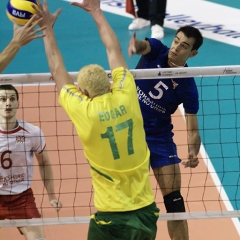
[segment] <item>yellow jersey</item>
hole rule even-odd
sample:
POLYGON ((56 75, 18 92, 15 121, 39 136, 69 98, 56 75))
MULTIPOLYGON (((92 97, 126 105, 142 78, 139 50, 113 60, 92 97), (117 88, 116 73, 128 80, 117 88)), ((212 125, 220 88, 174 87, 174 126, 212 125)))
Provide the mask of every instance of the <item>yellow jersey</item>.
POLYGON ((111 92, 95 97, 91 99, 76 89, 75 85, 65 85, 62 89, 59 96, 59 103, 65 110, 74 124, 83 146, 84 154, 89 162, 94 191, 94 204, 98 211, 111 212, 119 212, 135 210, 147 206, 154 202, 154 197, 150 183, 149 172, 149 161, 150 153, 146 143, 142 117, 137 95, 136 87, 134 79, 131 73, 126 69, 120 67, 112 70, 112 75, 113 83, 111 92))

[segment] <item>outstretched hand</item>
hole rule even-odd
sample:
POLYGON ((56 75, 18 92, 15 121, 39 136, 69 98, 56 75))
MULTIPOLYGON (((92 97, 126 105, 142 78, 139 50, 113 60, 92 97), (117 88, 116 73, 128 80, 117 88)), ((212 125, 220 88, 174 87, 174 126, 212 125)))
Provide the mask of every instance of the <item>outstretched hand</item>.
POLYGON ((46 26, 42 25, 43 26, 37 29, 34 29, 39 23, 41 20, 35 15, 33 15, 31 19, 22 27, 21 27, 16 23, 14 19, 13 20, 13 28, 14 32, 12 41, 14 41, 18 43, 21 47, 24 46, 30 42, 34 39, 36 39, 41 38, 45 36, 44 34, 36 35, 38 33, 46 29, 46 26))
POLYGON ((80 3, 81 2, 71 2, 70 4, 74 6, 77 6, 88 12, 93 12, 95 10, 100 9, 100 0, 84 0, 80 3))
POLYGON ((55 211, 59 211, 62 207, 62 204, 59 200, 55 199, 54 199, 50 201, 50 204, 57 210, 55 211))
POLYGON ((36 0, 38 7, 37 7, 34 5, 31 6, 36 10, 37 13, 36 13, 39 18, 41 18, 41 21, 38 22, 39 26, 43 26, 46 25, 48 27, 53 27, 55 22, 57 19, 62 10, 63 9, 59 9, 54 12, 56 13, 51 14, 49 11, 48 7, 47 0, 43 0, 43 6, 40 2, 40 0, 36 0))
POLYGON ((136 36, 136 32, 134 32, 132 38, 130 40, 128 48, 128 53, 129 57, 133 57, 131 56, 136 53, 136 40, 137 42, 136 36))
POLYGON ((193 168, 197 167, 199 163, 198 157, 196 156, 194 156, 191 154, 188 155, 188 159, 187 161, 183 161, 182 163, 185 167, 186 168, 188 167, 193 168))

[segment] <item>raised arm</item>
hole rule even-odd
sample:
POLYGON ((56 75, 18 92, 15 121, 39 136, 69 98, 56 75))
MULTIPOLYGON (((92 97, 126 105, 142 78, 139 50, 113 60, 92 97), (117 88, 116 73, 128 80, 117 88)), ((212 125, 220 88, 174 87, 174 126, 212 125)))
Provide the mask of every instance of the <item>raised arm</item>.
POLYGON ((52 168, 49 158, 46 148, 45 148, 42 153, 38 154, 35 154, 39 164, 39 169, 41 178, 43 182, 49 198, 50 204, 58 211, 61 209, 62 205, 60 201, 56 198, 54 188, 54 180, 52 168))
POLYGON ((45 35, 41 34, 39 35, 35 35, 40 32, 46 28, 45 26, 40 27, 42 28, 35 29, 35 28, 41 20, 41 19, 37 20, 37 16, 35 14, 27 23, 25 26, 21 27, 19 26, 15 23, 13 23, 13 37, 9 44, 7 46, 0 54, 0 73, 6 68, 13 59, 22 46, 24 46, 30 42, 35 39, 41 38, 45 35))
POLYGON ((151 47, 148 41, 146 40, 140 40, 142 41, 137 40, 135 31, 131 39, 130 40, 128 48, 128 53, 129 57, 132 57, 133 54, 141 55, 145 55, 151 51, 151 47))
POLYGON ((90 13, 94 20, 98 28, 99 33, 103 43, 105 45, 107 53, 109 65, 110 69, 113 70, 114 68, 121 67, 127 68, 127 65, 124 59, 118 39, 116 35, 106 19, 101 9, 100 8, 100 1, 98 0, 83 0, 82 4, 77 2, 72 2, 71 5, 77 6, 81 8, 90 13))
POLYGON ((187 114, 186 112, 185 116, 186 118, 187 130, 188 154, 188 160, 181 163, 186 166, 184 167, 189 167, 193 168, 197 167, 198 163, 199 163, 197 154, 198 155, 201 143, 201 141, 198 128, 198 124, 197 115, 195 114, 187 114))
POLYGON ((38 14, 42 19, 41 23, 40 21, 40 26, 45 25, 48 27, 43 31, 46 36, 44 38, 44 45, 50 71, 55 82, 59 93, 64 85, 69 84, 74 84, 73 80, 65 68, 63 59, 59 49, 57 45, 55 35, 53 30, 53 26, 55 22, 61 11, 61 9, 57 10, 54 14, 51 14, 48 9, 47 1, 43 0, 43 5, 38 1, 37 0, 39 7, 38 9, 35 8, 38 14))

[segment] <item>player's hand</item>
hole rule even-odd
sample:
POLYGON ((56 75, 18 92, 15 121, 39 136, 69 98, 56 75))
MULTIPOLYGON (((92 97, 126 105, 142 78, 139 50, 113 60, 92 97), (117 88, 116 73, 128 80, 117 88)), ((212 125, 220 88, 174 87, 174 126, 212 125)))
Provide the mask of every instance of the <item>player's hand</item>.
POLYGON ((70 3, 71 5, 79 7, 86 11, 90 13, 92 13, 97 10, 100 10, 100 0, 84 0, 80 3, 81 2, 74 2, 74 1, 70 3))
POLYGON ((136 32, 134 32, 132 38, 130 40, 128 48, 128 53, 129 57, 133 57, 131 56, 136 53, 136 40, 137 42, 136 37, 136 32))
POLYGON ((63 9, 59 9, 54 12, 56 13, 51 14, 49 11, 47 1, 45 0, 43 0, 43 6, 40 2, 40 0, 36 0, 38 7, 37 7, 34 5, 31 6, 36 10, 37 13, 35 14, 39 17, 37 18, 41 18, 42 20, 38 22, 39 26, 41 26, 45 25, 49 27, 53 27, 55 22, 57 19, 62 10, 63 9))
POLYGON ((193 154, 189 154, 188 156, 188 160, 187 161, 183 161, 182 163, 185 167, 186 168, 188 167, 193 168, 197 167, 199 163, 198 157, 197 156, 193 156, 193 154))
POLYGON ((43 26, 37 29, 34 28, 39 24, 39 22, 42 20, 37 17, 39 16, 33 15, 31 19, 22 27, 21 27, 16 23, 14 19, 13 20, 13 25, 14 33, 12 41, 14 41, 18 43, 21 47, 24 46, 30 42, 34 39, 41 38, 45 36, 44 34, 40 34, 38 35, 36 34, 46 29, 46 26, 43 25, 43 26))
POLYGON ((62 204, 59 200, 55 199, 54 199, 50 201, 50 204, 57 210, 55 211, 59 211, 62 207, 62 204))

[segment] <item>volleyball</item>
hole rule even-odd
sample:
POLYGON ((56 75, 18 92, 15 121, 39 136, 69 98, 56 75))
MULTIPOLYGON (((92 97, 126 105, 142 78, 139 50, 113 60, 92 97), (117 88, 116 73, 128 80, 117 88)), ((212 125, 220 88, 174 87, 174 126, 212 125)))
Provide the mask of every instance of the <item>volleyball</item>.
POLYGON ((31 6, 34 5, 37 7, 38 7, 36 0, 9 0, 7 6, 6 12, 8 17, 12 22, 13 18, 15 20, 17 24, 21 25, 25 25, 31 17, 32 15, 36 13, 35 9, 31 6))

